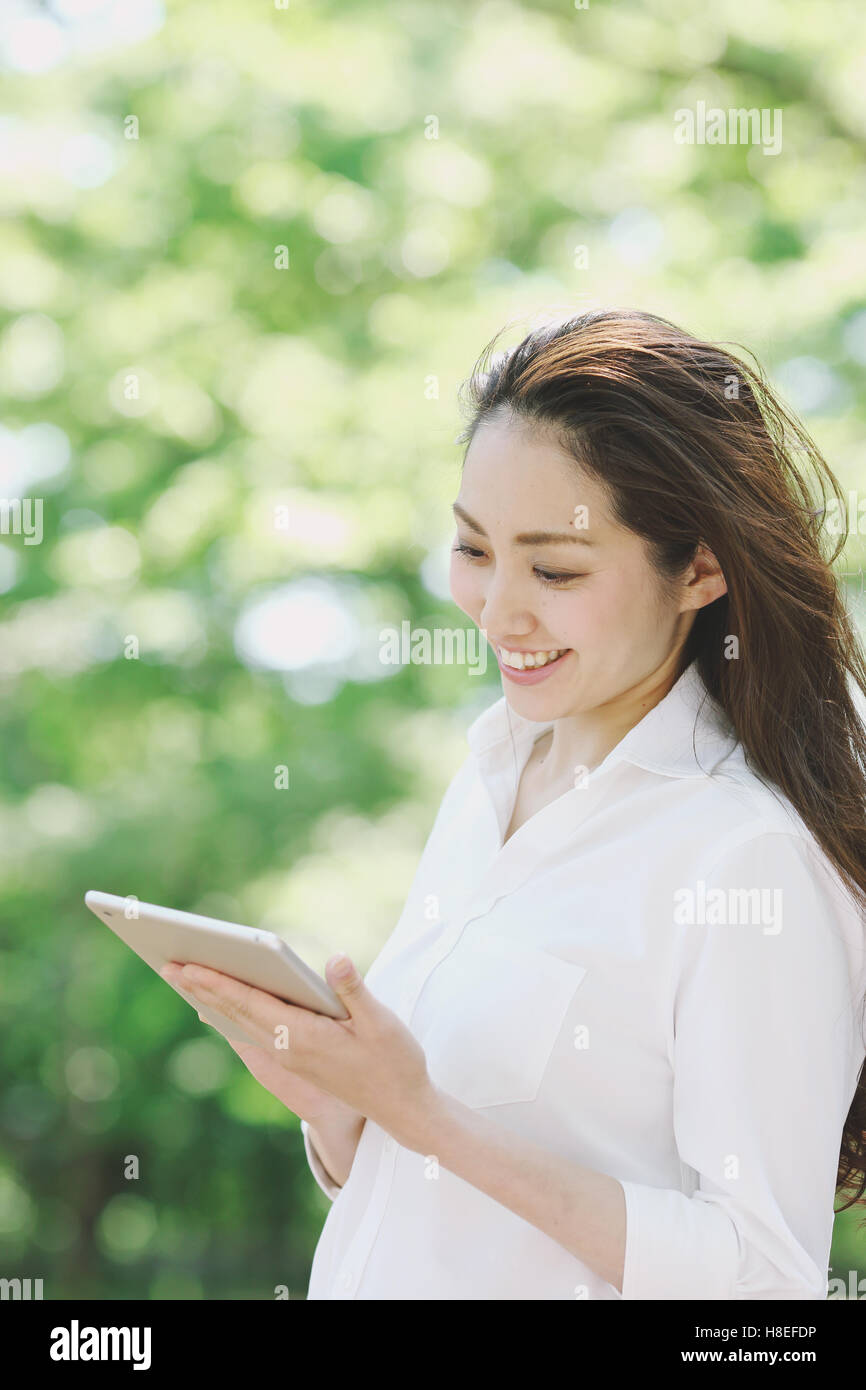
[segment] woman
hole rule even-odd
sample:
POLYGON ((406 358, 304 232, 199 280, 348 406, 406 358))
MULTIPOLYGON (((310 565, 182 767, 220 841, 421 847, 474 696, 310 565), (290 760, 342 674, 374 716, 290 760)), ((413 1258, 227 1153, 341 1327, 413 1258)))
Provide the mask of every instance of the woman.
POLYGON ((451 592, 497 653, 504 694, 470 726, 470 755, 447 789, 399 923, 363 981, 350 960, 325 972, 351 1014, 343 1023, 308 1013, 213 972, 187 966, 206 1001, 258 1030, 262 1048, 235 1047, 254 1075, 300 1117, 312 1173, 333 1202, 316 1251, 308 1298, 493 1299, 825 1299, 835 1189, 862 1196, 866 1179, 863 1002, 866 985, 866 737, 853 698, 866 692, 866 668, 831 568, 821 540, 828 484, 844 510, 839 484, 803 430, 772 395, 760 370, 648 313, 598 311, 532 332, 513 351, 492 357, 490 344, 471 379, 451 592), (290 1051, 273 1051, 274 1027, 290 1022, 290 1051), (804 459, 822 489, 818 507, 798 468, 804 459))

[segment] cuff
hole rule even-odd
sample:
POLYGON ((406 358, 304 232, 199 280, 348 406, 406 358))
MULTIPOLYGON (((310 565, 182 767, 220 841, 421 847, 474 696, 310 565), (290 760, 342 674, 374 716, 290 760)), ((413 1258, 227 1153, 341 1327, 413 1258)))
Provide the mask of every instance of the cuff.
POLYGON ((626 1240, 622 1292, 622 1298, 630 1300, 730 1300, 736 1298, 736 1280, 740 1259, 739 1238, 732 1220, 720 1206, 699 1196, 689 1197, 677 1190, 656 1188, 620 1179, 626 1201, 626 1240))
POLYGON ((302 1119, 301 1128, 307 1160, 313 1176, 318 1185, 331 1201, 335 1200, 342 1188, 333 1181, 324 1166, 309 1136, 309 1123, 302 1119))

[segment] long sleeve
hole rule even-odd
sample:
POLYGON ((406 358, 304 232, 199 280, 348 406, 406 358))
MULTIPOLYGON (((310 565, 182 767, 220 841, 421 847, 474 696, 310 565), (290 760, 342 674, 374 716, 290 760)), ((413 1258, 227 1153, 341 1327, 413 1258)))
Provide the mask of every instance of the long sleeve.
POLYGON ((327 1172, 309 1136, 309 1125, 307 1121, 301 1120, 301 1127, 307 1159, 313 1176, 318 1185, 328 1198, 333 1201, 341 1190, 340 1186, 333 1181, 327 1172))
POLYGON ((683 925, 681 964, 674 997, 673 1090, 674 1131, 681 1162, 693 1171, 692 1194, 623 1180, 627 1215, 623 1299, 825 1299, 836 1177, 842 1130, 865 1051, 861 1031, 864 921, 811 843, 790 832, 766 831, 725 853, 705 878, 706 900, 696 883, 695 912, 683 925))

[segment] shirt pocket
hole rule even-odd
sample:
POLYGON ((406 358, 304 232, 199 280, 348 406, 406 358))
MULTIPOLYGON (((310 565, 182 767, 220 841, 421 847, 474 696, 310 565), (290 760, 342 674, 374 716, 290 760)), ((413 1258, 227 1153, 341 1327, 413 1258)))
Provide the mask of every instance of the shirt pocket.
POLYGON ((473 1109, 534 1101, 573 997, 586 974, 586 968, 538 948, 487 932, 468 940, 464 938, 434 974, 439 977, 428 1010, 429 1023, 422 1041, 433 1083, 473 1109))

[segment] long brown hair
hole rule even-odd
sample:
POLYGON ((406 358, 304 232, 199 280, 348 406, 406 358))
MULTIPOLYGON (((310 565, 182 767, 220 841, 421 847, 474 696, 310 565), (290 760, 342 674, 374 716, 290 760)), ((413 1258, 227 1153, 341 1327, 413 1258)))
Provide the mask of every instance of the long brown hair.
MULTIPOLYGON (((855 686, 866 698, 866 662, 832 566, 843 549, 848 528, 846 500, 839 483, 806 430, 769 386, 762 368, 651 313, 604 308, 536 327, 509 351, 494 352, 500 333, 486 346, 459 398, 470 419, 456 441, 468 447, 478 426, 499 408, 554 431, 570 454, 606 489, 614 519, 644 539, 662 587, 670 592, 702 541, 716 557, 726 578, 727 592, 698 611, 682 654, 681 671, 693 658, 710 694, 724 707, 753 770, 787 797, 830 860, 859 908, 866 908, 866 729, 856 706, 855 686), (825 555, 827 505, 845 520, 833 552, 825 555), (733 635, 745 660, 727 660, 724 645, 733 635)), ((866 1064, 843 1129, 836 1188, 853 1194, 839 1211, 866 1200, 866 1064)))

